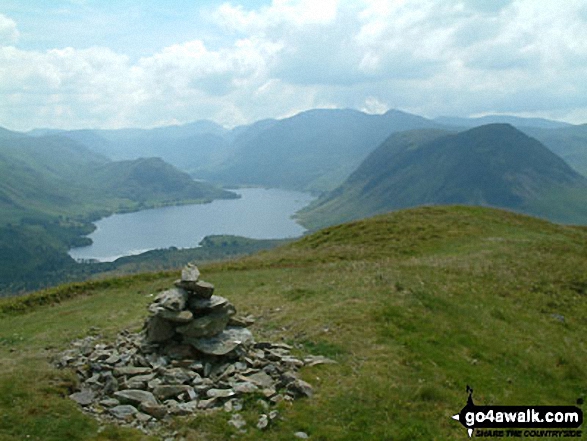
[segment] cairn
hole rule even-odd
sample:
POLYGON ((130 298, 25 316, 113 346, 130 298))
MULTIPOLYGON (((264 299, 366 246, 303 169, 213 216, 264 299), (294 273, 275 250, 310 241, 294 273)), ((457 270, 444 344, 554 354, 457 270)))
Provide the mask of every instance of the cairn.
POLYGON ((235 318, 236 308, 225 298, 215 295, 213 285, 200 279, 200 272, 194 264, 188 264, 182 271, 182 279, 175 282, 175 288, 160 293, 149 307, 149 311, 152 315, 147 320, 145 328, 147 342, 157 344, 163 347, 165 351, 184 351, 188 354, 195 350, 205 355, 227 356, 240 347, 244 347, 253 342, 253 334, 245 327, 254 323, 253 319, 249 317, 235 318))
POLYGON ((264 430, 279 414, 270 407, 282 401, 291 401, 299 397, 312 397, 312 386, 297 377, 300 367, 333 362, 321 356, 310 356, 300 359, 290 355, 292 347, 284 343, 255 342, 252 333, 247 327, 254 323, 253 317, 237 317, 235 307, 226 299, 214 294, 214 286, 200 279, 200 273, 195 265, 189 264, 182 271, 181 280, 176 281, 174 288, 161 292, 148 308, 150 314, 141 333, 120 332, 114 344, 102 343, 99 336, 92 336, 73 342, 73 348, 62 353, 55 362, 58 367, 74 369, 80 381, 78 390, 70 395, 84 410, 99 419, 129 425, 150 433, 160 429, 159 422, 171 416, 191 414, 195 412, 222 409, 234 413, 228 423, 243 431, 246 423, 239 412, 244 406, 246 395, 254 393, 262 399, 267 413, 260 415, 257 427, 264 430))

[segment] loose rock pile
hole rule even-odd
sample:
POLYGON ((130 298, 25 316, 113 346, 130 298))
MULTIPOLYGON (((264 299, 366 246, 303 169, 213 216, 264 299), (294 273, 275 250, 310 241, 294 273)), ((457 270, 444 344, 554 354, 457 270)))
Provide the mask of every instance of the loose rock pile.
POLYGON ((227 299, 213 294, 214 286, 199 279, 200 274, 196 266, 188 265, 182 272, 182 278, 175 283, 175 288, 160 293, 149 307, 150 314, 141 333, 135 334, 123 331, 112 344, 100 343, 100 337, 89 336, 73 343, 73 348, 62 353, 56 362, 59 367, 74 369, 80 380, 80 390, 69 396, 87 411, 101 419, 128 424, 148 432, 158 427, 158 421, 174 415, 188 415, 198 411, 221 408, 234 413, 229 423, 241 430, 246 423, 239 412, 243 407, 246 394, 256 394, 263 402, 268 413, 260 415, 257 427, 263 430, 277 415, 276 410, 270 411, 271 405, 303 396, 312 397, 312 386, 297 377, 297 371, 303 366, 333 362, 323 357, 310 355, 302 360, 291 355, 291 346, 283 343, 255 342, 252 333, 246 328, 255 321, 250 317, 237 317, 235 308, 227 299))

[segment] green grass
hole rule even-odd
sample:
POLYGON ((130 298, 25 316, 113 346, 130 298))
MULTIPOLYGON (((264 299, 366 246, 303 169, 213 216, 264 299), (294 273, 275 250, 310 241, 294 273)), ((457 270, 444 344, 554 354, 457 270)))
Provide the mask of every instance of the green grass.
MULTIPOLYGON (((302 377, 315 386, 315 397, 279 407, 281 418, 263 433, 254 427, 260 411, 253 400, 246 405, 247 434, 239 434, 225 423, 231 416, 222 411, 212 415, 175 419, 171 427, 188 440, 263 439, 272 440, 293 439, 294 432, 305 431, 315 440, 443 440, 466 439, 466 432, 451 416, 465 405, 467 383, 474 388, 476 404, 525 405, 572 405, 587 394, 585 330, 587 318, 587 229, 563 226, 507 212, 473 207, 426 207, 329 228, 285 246, 242 259, 202 267, 203 278, 215 284, 218 294, 230 298, 240 312, 253 314, 258 320, 252 329, 258 340, 268 339, 295 343, 297 352, 319 354, 333 358, 339 363, 302 369, 302 377)), ((178 274, 161 273, 62 287, 34 294, 32 301, 25 298, 0 301, 0 440, 25 439, 22 434, 31 434, 32 439, 142 439, 141 433, 110 427, 103 431, 64 397, 74 381, 70 373, 55 370, 46 362, 52 354, 67 347, 70 340, 88 335, 96 325, 107 340, 123 329, 140 329, 151 294, 170 285, 178 274)))

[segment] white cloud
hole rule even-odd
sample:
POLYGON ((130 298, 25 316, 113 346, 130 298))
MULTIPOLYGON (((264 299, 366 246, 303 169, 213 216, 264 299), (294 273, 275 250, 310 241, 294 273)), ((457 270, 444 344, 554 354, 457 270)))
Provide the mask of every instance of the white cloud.
POLYGON ((19 37, 19 32, 15 21, 4 15, 0 13, 0 46, 12 44, 16 43, 19 37))
POLYGON ((16 22, 0 14, 0 125, 24 130, 35 126, 86 127, 150 126, 162 121, 185 122, 207 117, 229 125, 251 122, 260 118, 285 116, 312 107, 352 107, 380 113, 389 106, 430 116, 445 114, 514 113, 567 118, 575 122, 587 121, 587 10, 583 0, 552 2, 548 0, 409 0, 295 0, 274 0, 271 5, 252 10, 227 2, 207 16, 206 34, 170 45, 145 56, 104 47, 68 48, 34 51, 12 46, 19 39, 16 22))

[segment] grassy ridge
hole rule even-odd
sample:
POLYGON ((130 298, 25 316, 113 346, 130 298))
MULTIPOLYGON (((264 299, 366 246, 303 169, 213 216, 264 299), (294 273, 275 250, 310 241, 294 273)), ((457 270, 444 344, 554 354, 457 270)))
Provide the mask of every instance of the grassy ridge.
MULTIPOLYGON (((315 386, 316 397, 280 408, 283 419, 262 434, 253 426, 259 412, 254 403, 247 403, 248 432, 238 439, 291 439, 294 432, 303 430, 316 440, 450 440, 467 438, 463 427, 449 418, 466 404, 465 384, 473 385, 477 404, 532 405, 574 404, 577 398, 587 396, 584 329, 587 321, 587 229, 562 226, 508 212, 476 207, 424 207, 325 229, 286 246, 232 262, 202 266, 203 277, 216 285, 218 294, 228 297, 240 311, 258 317, 252 330, 259 340, 268 338, 296 343, 299 351, 327 355, 339 363, 303 369, 303 377, 315 386)), ((65 398, 73 380, 67 373, 55 371, 46 364, 47 356, 98 326, 107 339, 123 328, 139 329, 151 294, 170 285, 177 274, 159 273, 56 289, 72 292, 58 304, 45 292, 49 306, 38 305, 29 311, 14 305, 27 303, 27 297, 0 302, 0 415, 0 440, 35 439, 52 440, 145 439, 140 433, 110 427, 100 433, 96 423, 85 417, 65 398), (22 378, 37 378, 35 385, 22 378)), ((222 412, 209 416, 176 420, 171 426, 189 440, 224 440, 235 434, 226 423, 230 415, 222 412)))

